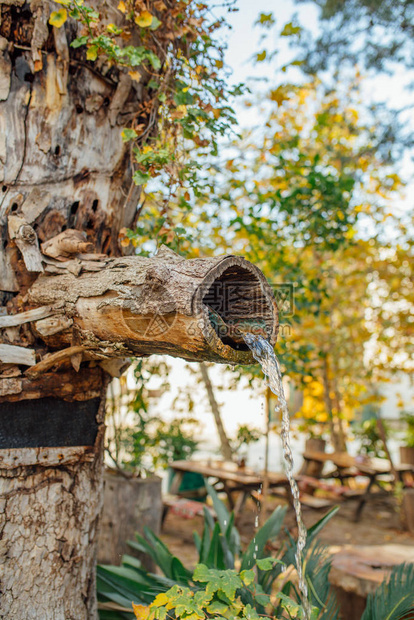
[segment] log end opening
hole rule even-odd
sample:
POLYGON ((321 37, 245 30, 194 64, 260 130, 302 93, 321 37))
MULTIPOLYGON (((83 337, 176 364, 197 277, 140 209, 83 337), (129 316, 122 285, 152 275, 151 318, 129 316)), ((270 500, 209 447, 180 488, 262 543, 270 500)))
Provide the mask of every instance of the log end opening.
POLYGON ((239 257, 228 257, 211 271, 205 279, 197 300, 201 305, 203 317, 203 333, 209 344, 220 356, 224 362, 246 364, 255 362, 243 338, 243 332, 250 332, 263 336, 274 346, 277 339, 278 329, 278 312, 276 302, 271 288, 260 270, 244 259, 239 257))

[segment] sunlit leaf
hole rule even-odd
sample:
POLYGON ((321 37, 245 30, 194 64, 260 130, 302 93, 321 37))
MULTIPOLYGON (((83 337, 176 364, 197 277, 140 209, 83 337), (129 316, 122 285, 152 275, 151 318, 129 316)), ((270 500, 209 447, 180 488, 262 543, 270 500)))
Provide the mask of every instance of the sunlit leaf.
POLYGON ((53 26, 57 28, 59 28, 66 22, 67 18, 67 10, 65 9, 59 9, 61 10, 52 12, 49 18, 49 23, 53 26))
POLYGON ((94 61, 96 60, 98 54, 98 50, 97 46, 93 45, 87 49, 86 56, 87 60, 94 61))
POLYGON ((132 603, 132 607, 136 618, 138 620, 147 620, 148 617, 150 613, 150 610, 148 606, 139 605, 132 603))
POLYGON ((135 23, 139 26, 143 28, 145 28, 150 27, 152 23, 154 18, 152 14, 148 11, 144 11, 135 17, 135 23))

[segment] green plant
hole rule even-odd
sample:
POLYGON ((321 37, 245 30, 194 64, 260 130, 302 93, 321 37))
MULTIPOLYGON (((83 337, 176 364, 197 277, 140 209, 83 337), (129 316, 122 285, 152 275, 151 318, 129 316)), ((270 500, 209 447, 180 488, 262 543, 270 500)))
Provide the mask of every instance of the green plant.
MULTIPOLYGON (((208 510, 204 510, 204 529, 201 537, 194 533, 194 539, 198 554, 198 562, 208 570, 223 571, 231 577, 235 574, 243 581, 242 575, 248 574, 254 577, 253 582, 238 589, 238 596, 245 607, 249 606, 259 614, 265 615, 275 586, 285 568, 295 564, 296 541, 289 535, 276 558, 268 558, 270 550, 268 543, 280 535, 286 509, 279 506, 261 528, 257 531, 245 550, 241 550, 239 533, 234 524, 234 515, 229 513, 207 481, 206 488, 212 498, 217 517, 216 523, 208 510)), ((193 590, 198 588, 193 572, 186 568, 178 558, 172 554, 161 540, 146 527, 144 536, 136 535, 136 541, 128 541, 131 547, 150 556, 164 575, 157 575, 143 570, 138 560, 130 556, 124 556, 122 567, 98 566, 98 598, 107 609, 101 610, 101 620, 119 620, 123 618, 132 618, 131 601, 143 606, 149 606, 158 594, 166 592, 175 585, 193 590), (122 610, 115 611, 113 605, 122 605, 122 610)), ((322 526, 337 512, 335 507, 308 531, 306 574, 310 589, 309 593, 311 605, 318 608, 320 618, 333 620, 337 617, 335 597, 330 593, 327 577, 330 566, 325 549, 314 541, 322 526)), ((294 584, 289 580, 284 586, 278 601, 274 606, 274 613, 280 613, 287 601, 284 597, 294 598, 296 608, 300 609, 298 592, 294 584)))
POLYGON ((406 424, 406 429, 405 442, 405 446, 414 448, 414 414, 407 412, 402 412, 401 418, 406 424))
POLYGON ((263 435, 263 432, 259 429, 244 424, 238 426, 236 437, 232 442, 232 447, 234 452, 236 453, 240 451, 244 448, 253 443, 258 442, 263 435))
POLYGON ((106 449, 109 455, 118 468, 140 475, 151 472, 160 467, 167 467, 170 460, 176 460, 190 458, 197 448, 198 442, 194 439, 199 425, 197 419, 177 417, 167 422, 151 414, 149 404, 150 395, 147 387, 149 379, 156 376, 161 380, 159 393, 168 388, 168 384, 165 378, 168 372, 168 367, 165 363, 150 359, 136 361, 134 369, 134 386, 132 390, 127 388, 127 380, 122 378, 119 386, 120 394, 117 398, 114 393, 109 400, 108 423, 109 430, 106 449))
MULTIPOLYGON (((49 23, 56 28, 61 28, 69 17, 72 21, 70 29, 78 35, 70 43, 80 61, 95 63, 121 75, 142 93, 141 102, 131 120, 121 133, 122 139, 131 145, 131 162, 134 167, 133 181, 141 186, 156 178, 155 193, 147 195, 151 203, 144 221, 136 231, 122 229, 122 243, 125 247, 131 243, 144 255, 143 240, 155 241, 155 245, 165 243, 177 250, 187 237, 185 229, 172 220, 170 203, 173 199, 180 214, 191 212, 191 198, 208 194, 207 170, 217 158, 219 138, 230 133, 237 120, 229 102, 245 90, 241 85, 230 86, 229 76, 223 62, 224 50, 217 32, 226 23, 224 19, 216 17, 208 4, 191 0, 121 0, 117 7, 89 6, 82 0, 56 0, 63 8, 51 13, 49 23)), ((223 0, 222 6, 230 12, 236 0, 223 0)))
MULTIPOLYGON (((360 449, 361 453, 371 457, 387 458, 383 442, 378 430, 377 421, 377 417, 372 417, 365 420, 359 424, 353 425, 353 434, 360 442, 360 449)), ((388 429, 385 422, 383 422, 387 435, 388 433, 388 429)))
MULTIPOLYGON (((195 568, 193 575, 193 580, 196 584, 201 583, 202 587, 196 591, 187 587, 175 585, 166 592, 157 596, 150 606, 133 605, 135 615, 138 620, 164 620, 168 617, 181 618, 188 620, 201 620, 205 618, 245 618, 251 620, 260 620, 260 616, 252 604, 243 602, 241 594, 246 589, 259 607, 271 605, 270 597, 263 594, 257 587, 255 583, 255 571, 251 569, 238 573, 234 570, 220 571, 216 569, 208 569, 204 564, 198 564, 195 568)), ((287 613, 289 618, 305 618, 302 606, 292 599, 281 592, 276 595, 279 602, 277 606, 287 613)), ((267 558, 256 561, 256 569, 265 572, 271 570, 278 561, 273 558, 267 558)), ((318 609, 314 608, 312 616, 315 620, 318 616, 318 609)))
POLYGON ((367 605, 360 620, 401 620, 404 618, 414 618, 414 564, 402 564, 393 568, 388 579, 385 580, 377 589, 374 594, 369 594, 367 600, 367 605), (406 615, 411 611, 411 615, 406 615))

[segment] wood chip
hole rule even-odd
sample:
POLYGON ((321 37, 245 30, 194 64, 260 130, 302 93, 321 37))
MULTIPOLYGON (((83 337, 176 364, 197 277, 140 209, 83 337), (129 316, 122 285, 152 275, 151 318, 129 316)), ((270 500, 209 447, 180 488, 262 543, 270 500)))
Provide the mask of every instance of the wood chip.
POLYGON ((0 344, 0 361, 4 363, 20 364, 30 366, 34 366, 36 363, 36 357, 35 350, 17 346, 12 345, 0 344))
POLYGON ((49 306, 43 306, 28 311, 12 315, 6 315, 0 316, 0 329, 2 328, 18 326, 25 323, 38 320, 43 319, 53 314, 54 310, 49 306))
POLYGON ((36 233, 33 228, 29 225, 25 219, 19 216, 8 216, 8 227, 10 238, 14 240, 22 254, 25 265, 28 271, 33 272, 43 272, 42 257, 38 245, 38 241, 36 233))

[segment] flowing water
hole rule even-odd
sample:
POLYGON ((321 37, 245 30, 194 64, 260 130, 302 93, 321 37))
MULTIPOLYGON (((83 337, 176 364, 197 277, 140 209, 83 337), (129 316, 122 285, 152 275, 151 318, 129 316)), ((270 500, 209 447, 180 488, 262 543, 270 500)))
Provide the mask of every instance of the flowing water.
POLYGON ((306 545, 307 531, 303 522, 298 487, 293 472, 294 462, 290 442, 290 419, 282 382, 281 372, 277 358, 270 343, 262 337, 251 333, 244 333, 243 338, 251 350, 254 357, 260 364, 263 372, 267 378, 268 385, 273 393, 277 398, 275 409, 276 413, 281 414, 281 433, 285 471, 290 485, 298 530, 298 537, 295 557, 301 600, 304 611, 305 620, 310 620, 311 609, 308 597, 308 590, 303 570, 303 551, 306 545))

